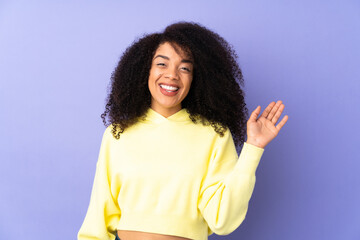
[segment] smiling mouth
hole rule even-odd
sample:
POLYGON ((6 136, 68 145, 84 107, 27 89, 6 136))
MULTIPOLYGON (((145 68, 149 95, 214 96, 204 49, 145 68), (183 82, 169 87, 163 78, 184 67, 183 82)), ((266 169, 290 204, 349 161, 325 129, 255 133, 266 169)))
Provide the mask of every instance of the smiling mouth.
POLYGON ((163 84, 159 84, 161 85, 159 86, 167 92, 175 92, 179 90, 179 87, 176 87, 163 84))

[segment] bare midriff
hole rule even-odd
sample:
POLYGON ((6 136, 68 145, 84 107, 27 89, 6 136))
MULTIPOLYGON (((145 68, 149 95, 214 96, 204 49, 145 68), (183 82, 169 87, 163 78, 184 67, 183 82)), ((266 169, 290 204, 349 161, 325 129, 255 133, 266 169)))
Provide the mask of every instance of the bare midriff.
POLYGON ((154 233, 143 232, 139 231, 119 230, 118 231, 118 235, 121 240, 192 240, 192 239, 176 236, 170 235, 166 235, 154 233))

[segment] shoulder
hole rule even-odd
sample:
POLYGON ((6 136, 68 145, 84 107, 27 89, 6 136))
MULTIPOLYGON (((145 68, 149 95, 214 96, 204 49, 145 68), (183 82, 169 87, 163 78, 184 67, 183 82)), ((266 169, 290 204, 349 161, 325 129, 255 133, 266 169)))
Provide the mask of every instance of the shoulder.
POLYGON ((109 126, 108 125, 104 131, 103 135, 106 136, 113 136, 114 138, 114 135, 118 135, 120 131, 120 128, 116 126, 116 124, 111 123, 109 126))
POLYGON ((111 140, 112 138, 116 138, 113 135, 113 130, 114 126, 115 125, 111 124, 108 126, 103 130, 102 139, 103 142, 111 140))
MULTIPOLYGON (((222 134, 216 133, 216 137, 215 135, 216 141, 216 145, 220 146, 229 145, 234 145, 233 137, 231 132, 229 128, 227 126, 222 134)), ((214 128, 213 131, 215 132, 214 128)))
POLYGON ((233 137, 231 132, 229 128, 225 127, 220 130, 221 133, 217 132, 213 126, 209 124, 210 125, 204 125, 200 123, 197 123, 193 125, 192 130, 192 135, 196 136, 195 139, 203 139, 199 142, 205 143, 206 142, 211 143, 214 149, 223 147, 226 145, 234 145, 233 137))

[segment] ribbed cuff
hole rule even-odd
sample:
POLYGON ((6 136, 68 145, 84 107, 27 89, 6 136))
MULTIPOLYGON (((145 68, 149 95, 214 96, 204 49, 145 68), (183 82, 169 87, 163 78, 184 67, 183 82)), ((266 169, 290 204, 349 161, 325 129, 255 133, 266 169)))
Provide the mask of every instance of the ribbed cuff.
POLYGON ((263 148, 258 147, 254 145, 244 142, 244 144, 238 160, 238 162, 236 166, 236 171, 246 174, 254 175, 261 158, 265 149, 263 148))

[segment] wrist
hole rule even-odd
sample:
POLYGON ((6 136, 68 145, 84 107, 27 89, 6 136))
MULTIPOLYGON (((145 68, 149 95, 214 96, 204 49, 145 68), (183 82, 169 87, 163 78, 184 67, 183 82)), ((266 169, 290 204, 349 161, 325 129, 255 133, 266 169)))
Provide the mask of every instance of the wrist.
POLYGON ((248 144, 250 144, 260 148, 265 148, 266 145, 264 145, 260 143, 259 144, 256 140, 250 139, 249 139, 245 142, 248 144))

